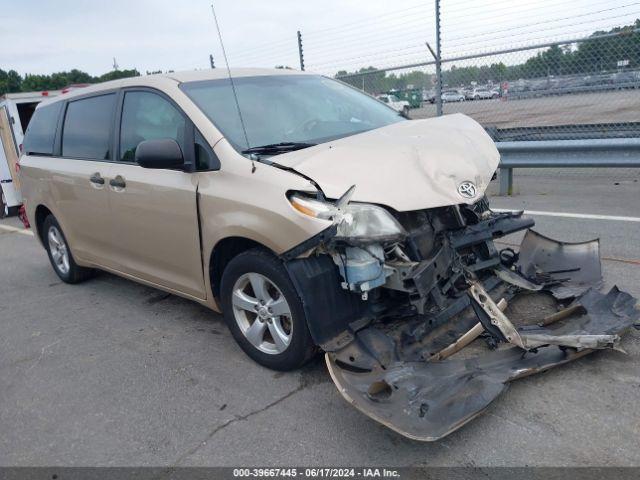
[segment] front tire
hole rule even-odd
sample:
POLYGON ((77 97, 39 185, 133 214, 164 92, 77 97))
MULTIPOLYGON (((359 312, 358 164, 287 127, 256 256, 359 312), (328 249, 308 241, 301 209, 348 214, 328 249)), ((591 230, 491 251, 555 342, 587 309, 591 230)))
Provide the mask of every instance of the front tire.
POLYGON ((67 241, 58 222, 53 215, 48 215, 43 223, 42 234, 43 242, 47 251, 53 269, 60 279, 66 283, 73 284, 81 282, 93 276, 94 270, 78 266, 73 257, 67 241))
POLYGON ((315 346, 308 330, 302 303, 282 262, 275 256, 261 249, 252 249, 238 255, 231 260, 223 272, 221 284, 221 301, 225 320, 234 338, 247 355, 260 364, 271 369, 285 371, 297 369, 306 363, 314 354, 315 346))

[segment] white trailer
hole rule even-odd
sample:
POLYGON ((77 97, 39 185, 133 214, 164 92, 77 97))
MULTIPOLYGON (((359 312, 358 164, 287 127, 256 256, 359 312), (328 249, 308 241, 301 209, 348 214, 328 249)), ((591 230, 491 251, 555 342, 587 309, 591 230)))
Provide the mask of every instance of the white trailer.
POLYGON ((57 90, 53 91, 10 93, 0 96, 0 218, 16 214, 22 202, 20 187, 16 166, 21 153, 24 133, 38 103, 48 98, 64 93, 66 90, 57 90))

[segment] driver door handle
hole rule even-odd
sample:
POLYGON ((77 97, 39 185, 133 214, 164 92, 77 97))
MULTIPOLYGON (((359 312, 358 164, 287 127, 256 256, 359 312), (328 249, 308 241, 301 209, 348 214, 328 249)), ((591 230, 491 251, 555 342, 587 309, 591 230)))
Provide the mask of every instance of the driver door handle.
POLYGON ((95 173, 89 179, 91 183, 98 185, 104 185, 105 181, 104 178, 101 177, 99 173, 95 173))
POLYGON ((123 189, 126 187, 126 183, 123 177, 119 175, 112 179, 111 179, 109 183, 112 188, 116 189, 123 189))

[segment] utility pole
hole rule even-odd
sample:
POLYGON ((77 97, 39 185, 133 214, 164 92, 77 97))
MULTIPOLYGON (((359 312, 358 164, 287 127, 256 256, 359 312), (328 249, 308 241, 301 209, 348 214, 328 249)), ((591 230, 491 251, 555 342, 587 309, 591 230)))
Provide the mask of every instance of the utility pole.
POLYGON ((436 81, 437 79, 435 96, 436 106, 436 112, 437 116, 442 116, 442 82, 441 59, 441 45, 440 22, 440 0, 435 0, 435 11, 436 33, 436 53, 435 57, 436 67, 436 81))
POLYGON ((298 29, 297 34, 297 38, 299 54, 300 67, 301 71, 305 71, 304 64, 303 46, 302 43, 302 35, 300 31, 298 29))
POLYGON ((214 58, 212 54, 209 55, 210 65, 211 69, 215 69, 214 58))

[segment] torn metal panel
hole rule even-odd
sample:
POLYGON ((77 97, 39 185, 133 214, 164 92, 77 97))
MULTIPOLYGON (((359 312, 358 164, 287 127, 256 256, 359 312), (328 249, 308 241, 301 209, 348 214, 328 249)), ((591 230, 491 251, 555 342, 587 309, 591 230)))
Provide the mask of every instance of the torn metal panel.
MULTIPOLYGON (((437 440, 465 424, 483 411, 506 387, 508 382, 576 359, 595 350, 586 347, 591 342, 583 339, 609 336, 618 337, 639 319, 640 312, 635 306, 635 299, 614 287, 609 293, 591 292, 583 298, 587 314, 576 318, 560 320, 556 329, 545 334, 524 332, 540 331, 536 325, 527 331, 526 326, 519 329, 524 341, 533 343, 533 335, 572 339, 583 338, 581 349, 559 348, 549 342, 530 352, 517 347, 505 348, 464 359, 449 358, 441 361, 419 362, 396 361, 375 365, 369 361, 370 368, 353 368, 343 362, 340 352, 327 352, 326 360, 331 376, 343 397, 366 415, 409 438, 425 441, 437 440)), ((611 347, 614 345, 593 342, 595 348, 611 347)), ((474 327, 471 332, 476 336, 478 328, 474 327)), ((391 347, 386 346, 387 356, 391 347)))
POLYGON ((450 359, 440 362, 421 362, 399 363, 384 370, 378 369, 367 372, 355 372, 341 367, 336 361, 334 353, 326 353, 326 361, 329 372, 340 393, 346 400, 363 413, 393 430, 409 438, 422 441, 435 441, 449 434, 482 413, 486 407, 506 389, 509 381, 528 375, 540 372, 573 360, 587 354, 588 350, 578 352, 549 347, 524 355, 518 347, 495 351, 472 359, 458 360, 450 359))
POLYGON ((506 282, 526 290, 534 291, 538 291, 542 289, 544 285, 534 282, 522 276, 519 272, 506 268, 502 265, 501 265, 493 270, 497 277, 506 282))
POLYGON ((545 288, 553 293, 556 298, 561 299, 576 297, 592 287, 599 288, 602 284, 602 274, 599 250, 599 240, 576 243, 560 242, 544 236, 532 230, 528 230, 520 246, 518 266, 525 277, 545 284, 545 288))
POLYGON ((484 289, 478 282, 473 282, 468 291, 472 299, 472 305, 478 316, 485 329, 492 331, 494 327, 498 329, 506 341, 513 344, 526 349, 524 342, 516 328, 484 289), (486 315, 482 315, 483 311, 486 315))
POLYGON ((616 319, 626 319, 633 313, 632 309, 628 309, 619 316, 612 311, 612 299, 628 307, 631 302, 626 300, 629 295, 615 288, 606 296, 593 300, 600 292, 591 292, 586 301, 592 309, 586 312, 597 311, 596 315, 584 315, 570 323, 565 323, 565 328, 559 327, 557 323, 554 327, 534 326, 517 329, 482 287, 479 283, 475 283, 470 286, 469 292, 476 306, 481 308, 486 317, 479 312, 479 317, 485 328, 490 331, 494 325, 508 342, 527 350, 546 345, 557 345, 582 349, 586 348, 593 349, 613 348, 617 346, 620 340, 619 335, 614 332, 622 321, 616 322, 616 319), (482 322, 484 318, 488 319, 491 325, 482 322))
MULTIPOLYGON (((510 381, 571 361, 597 349, 617 348, 621 335, 640 318, 635 299, 614 287, 606 295, 594 289, 602 284, 597 242, 565 245, 528 230, 519 256, 515 251, 501 267, 475 270, 469 267, 498 254, 491 245, 475 244, 451 251, 448 264, 462 266, 464 274, 454 287, 444 279, 429 284, 426 280, 416 290, 421 298, 432 299, 434 290, 438 290, 441 303, 426 303, 425 313, 408 318, 403 322, 374 320, 354 333, 352 341, 346 347, 327 351, 326 360, 332 377, 343 397, 368 416, 409 438, 427 441, 435 440, 455 430, 482 412, 506 387, 510 381), (503 311, 506 301, 517 306, 519 298, 535 300, 535 296, 556 302, 544 307, 547 312, 555 305, 559 310, 552 314, 542 312, 524 324, 512 321, 503 311), (481 352, 480 338, 485 339, 493 351, 481 352), (570 305, 565 302, 568 298, 574 299, 570 305)), ((438 256, 438 273, 442 275, 440 252, 435 241, 431 258, 417 262, 423 272, 438 256)))
POLYGON ((451 356, 470 344, 483 333, 484 329, 482 323, 476 323, 469 331, 464 334, 456 341, 430 357, 429 357, 428 361, 438 361, 443 360, 451 356))
POLYGON ((560 319, 546 326, 533 325, 521 327, 519 331, 528 346, 553 344, 573 347, 579 349, 592 349, 613 348, 617 347, 620 340, 620 334, 633 325, 640 315, 635 305, 636 299, 625 292, 621 292, 617 287, 613 287, 606 295, 594 290, 589 291, 579 299, 579 305, 585 313, 577 317, 560 319))
MULTIPOLYGON (((640 316, 633 297, 615 288, 605 295, 596 290, 602 283, 598 241, 573 244, 555 241, 528 229, 519 252, 512 249, 497 250, 492 239, 531 227, 534 221, 518 213, 491 213, 485 200, 472 205, 457 205, 413 212, 388 212, 379 207, 369 211, 390 233, 356 228, 358 222, 352 220, 350 235, 329 233, 333 237, 317 236, 292 253, 310 253, 304 258, 285 255, 285 265, 301 298, 312 338, 325 350, 328 369, 342 395, 365 414, 412 439, 437 440, 475 417, 515 379, 565 363, 597 349, 618 348, 620 337, 640 316), (527 317, 524 322, 516 306, 526 306, 527 317)), ((344 205, 341 212, 332 204, 338 219, 359 213, 353 205, 344 205)), ((297 200, 313 207, 315 201, 300 195, 297 200)), ((340 223, 337 230, 347 232, 340 223)))

